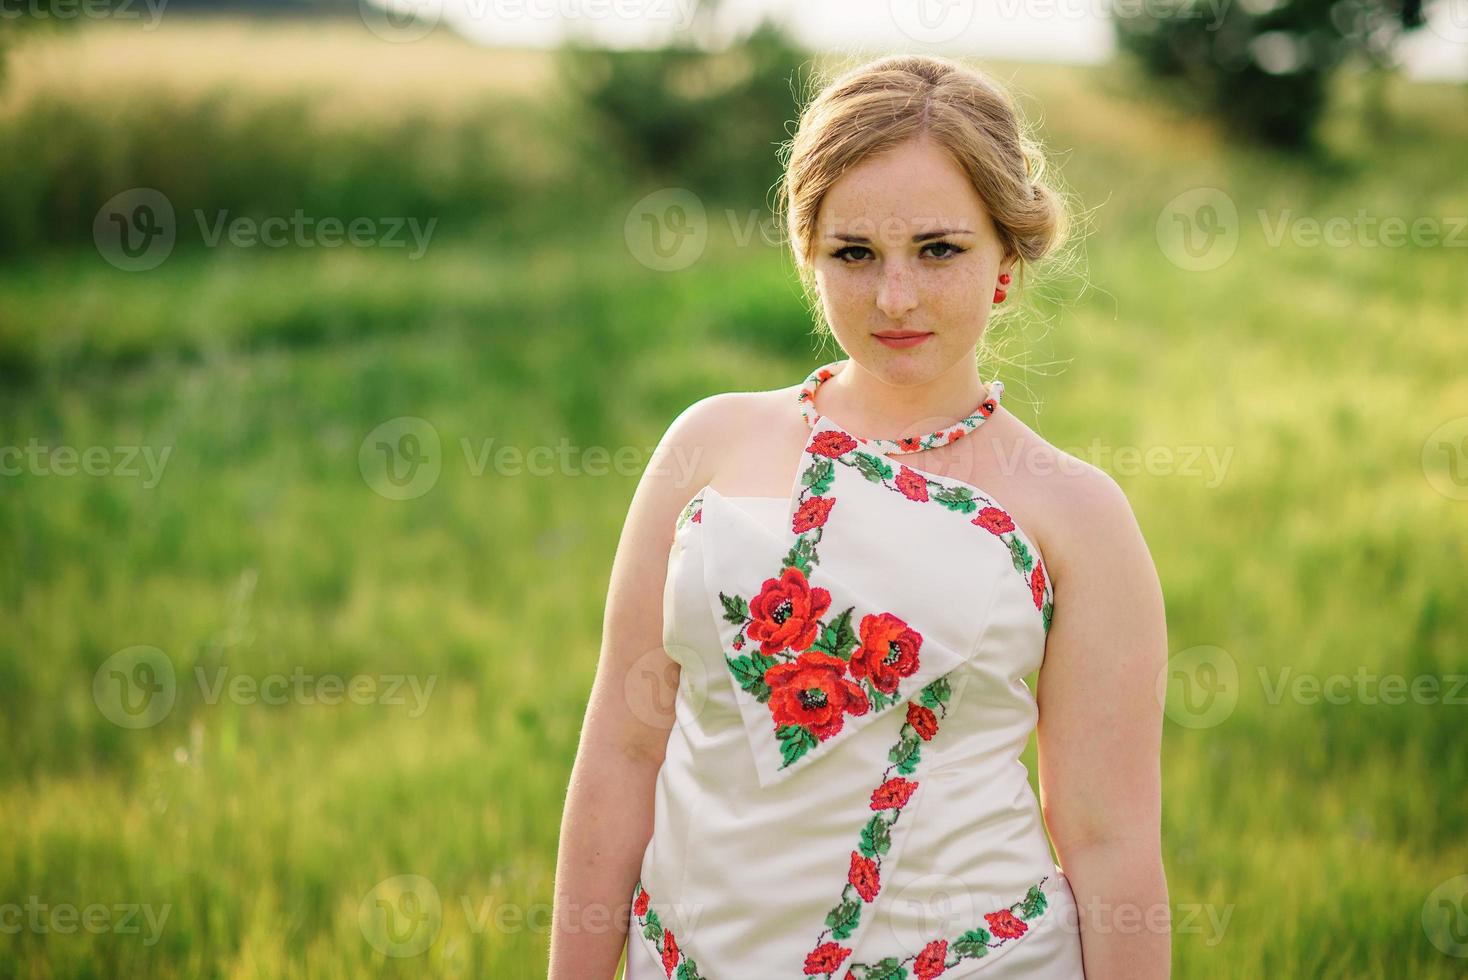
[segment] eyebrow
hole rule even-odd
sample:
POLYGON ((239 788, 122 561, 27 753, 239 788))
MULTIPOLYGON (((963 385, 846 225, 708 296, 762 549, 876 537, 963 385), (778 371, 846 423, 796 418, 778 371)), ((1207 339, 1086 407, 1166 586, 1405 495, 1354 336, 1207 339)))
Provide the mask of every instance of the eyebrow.
MULTIPOLYGON (((962 234, 973 234, 967 229, 943 229, 920 233, 912 236, 912 243, 919 243, 949 235, 962 234)), ((866 244, 870 244, 870 239, 863 236, 843 234, 834 234, 827 237, 848 242, 866 244)))

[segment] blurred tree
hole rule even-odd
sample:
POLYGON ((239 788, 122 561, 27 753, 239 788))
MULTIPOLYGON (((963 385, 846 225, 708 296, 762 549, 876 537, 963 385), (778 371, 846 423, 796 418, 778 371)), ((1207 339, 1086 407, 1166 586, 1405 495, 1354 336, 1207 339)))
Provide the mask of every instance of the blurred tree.
POLYGON ((585 125, 585 157, 603 163, 615 162, 636 178, 659 180, 725 199, 746 200, 766 193, 780 175, 777 147, 788 135, 786 127, 796 113, 796 74, 806 56, 777 22, 763 18, 750 33, 720 48, 714 14, 717 4, 705 0, 697 6, 690 28, 673 43, 655 50, 608 50, 570 39, 557 52, 559 69, 573 104, 585 125))
POLYGON ((1237 134, 1274 146, 1298 150, 1314 149, 1316 125, 1326 105, 1330 77, 1349 58, 1378 71, 1390 67, 1398 36, 1425 23, 1420 0, 1183 0, 1151 0, 1147 5, 1119 7, 1112 14, 1119 46, 1159 80, 1178 83, 1167 90, 1191 109, 1215 115, 1237 134))

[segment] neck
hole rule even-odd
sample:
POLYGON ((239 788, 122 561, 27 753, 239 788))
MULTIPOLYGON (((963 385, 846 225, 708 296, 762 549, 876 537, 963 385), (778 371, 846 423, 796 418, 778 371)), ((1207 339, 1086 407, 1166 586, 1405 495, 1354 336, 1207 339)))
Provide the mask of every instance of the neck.
POLYGON ((818 413, 831 416, 842 428, 857 435, 891 439, 923 435, 956 422, 974 411, 986 394, 975 360, 966 357, 938 376, 915 385, 897 385, 883 380, 848 358, 837 374, 822 385, 817 394, 818 413))

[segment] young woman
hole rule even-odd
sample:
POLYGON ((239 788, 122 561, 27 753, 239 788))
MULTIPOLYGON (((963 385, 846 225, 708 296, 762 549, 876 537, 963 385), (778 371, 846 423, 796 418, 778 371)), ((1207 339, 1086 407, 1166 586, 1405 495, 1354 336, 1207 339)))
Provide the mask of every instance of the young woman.
POLYGON ((551 978, 611 980, 626 940, 627 978, 1033 978, 1154 980, 1169 975, 1170 927, 1160 844, 1160 704, 1154 689, 1167 655, 1159 580, 1127 499, 1107 474, 1056 449, 1002 407, 1003 383, 982 380, 979 359, 989 314, 1024 268, 1053 252, 1065 233, 1065 212, 1007 95, 986 75, 943 57, 896 56, 863 65, 832 81, 805 110, 788 156, 782 203, 796 261, 843 356, 783 390, 718 394, 690 406, 671 426, 636 492, 612 569, 604 642, 563 822, 552 935, 551 978), (1040 801, 1018 756, 1037 730, 1040 801), (671 672, 664 698, 647 684, 671 672), (1038 669, 1035 697, 1023 679, 1038 669))

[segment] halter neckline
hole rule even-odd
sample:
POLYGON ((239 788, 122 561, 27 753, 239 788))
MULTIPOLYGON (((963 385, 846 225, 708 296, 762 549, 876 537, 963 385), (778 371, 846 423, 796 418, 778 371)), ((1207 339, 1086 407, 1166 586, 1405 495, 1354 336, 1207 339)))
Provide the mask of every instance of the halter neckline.
MULTIPOLYGON (((967 434, 989 419, 999 405, 1004 387, 1002 382, 997 379, 988 383, 987 395, 971 414, 955 423, 926 434, 906 437, 897 440, 874 437, 863 437, 848 433, 855 440, 871 450, 888 455, 898 455, 918 452, 946 445, 967 434)), ((835 422, 815 411, 815 395, 820 386, 849 364, 849 358, 831 362, 816 369, 806 379, 796 397, 802 416, 812 429, 824 418, 833 426, 840 428, 835 422)))

